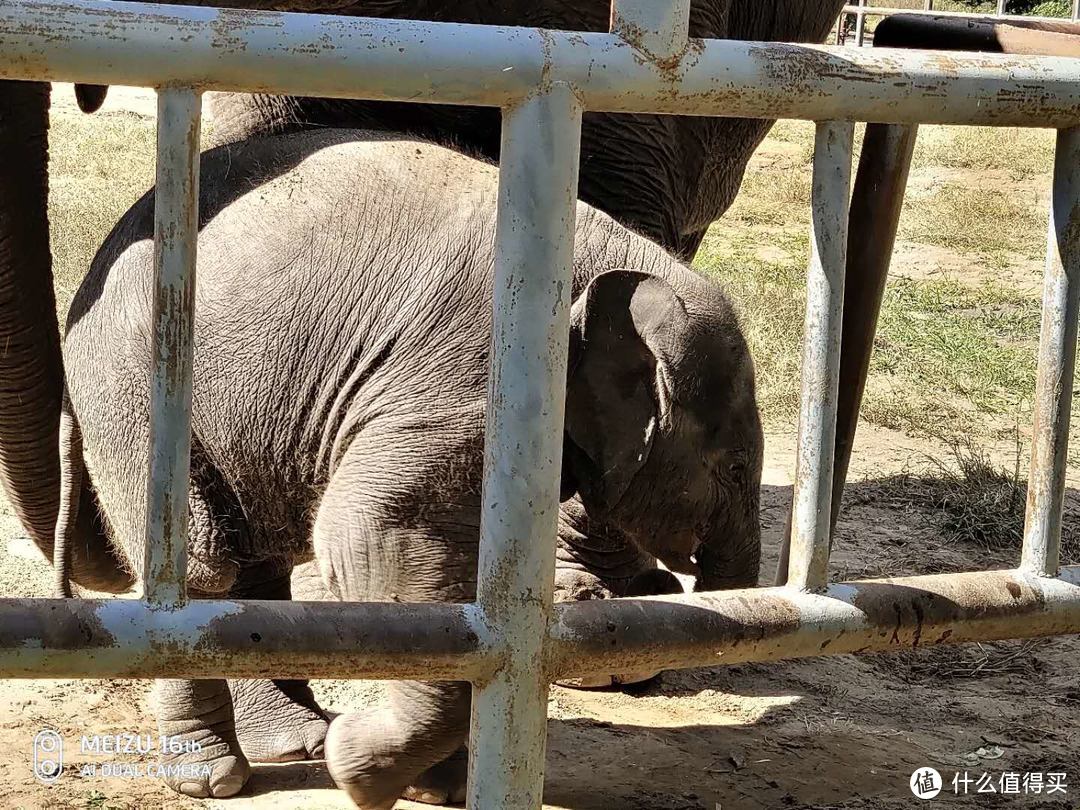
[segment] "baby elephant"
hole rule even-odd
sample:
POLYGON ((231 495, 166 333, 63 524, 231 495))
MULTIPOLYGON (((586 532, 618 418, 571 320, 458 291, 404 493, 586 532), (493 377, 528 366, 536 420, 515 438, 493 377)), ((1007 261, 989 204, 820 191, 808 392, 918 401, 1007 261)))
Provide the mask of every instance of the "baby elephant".
MULTIPOLYGON (((430 144, 358 132, 325 130, 243 142, 209 152, 203 158, 196 317, 190 505, 189 584, 194 596, 288 599, 290 569, 314 557, 325 589, 341 600, 472 601, 475 595, 497 179, 496 168, 430 144)), ((758 507, 762 444, 751 360, 731 306, 717 286, 587 205, 578 204, 557 586, 564 598, 595 598, 671 589, 655 565, 695 576, 701 590, 756 585, 759 561, 758 507)), ((161 732, 200 742, 200 750, 177 758, 206 765, 201 776, 172 784, 186 795, 224 797, 238 792, 249 775, 249 761, 311 758, 325 753, 333 779, 363 808, 390 808, 403 793, 429 802, 460 798, 464 786, 470 695, 469 684, 404 682, 393 685, 386 705, 327 721, 303 681, 160 681, 155 691, 161 732)), ((141 571, 149 390, 153 199, 149 194, 128 212, 103 245, 70 310, 64 355, 68 389, 67 425, 82 435, 82 456, 68 448, 66 482, 88 474, 117 556, 133 571, 141 571)), ((79 490, 68 485, 67 506, 79 490)))

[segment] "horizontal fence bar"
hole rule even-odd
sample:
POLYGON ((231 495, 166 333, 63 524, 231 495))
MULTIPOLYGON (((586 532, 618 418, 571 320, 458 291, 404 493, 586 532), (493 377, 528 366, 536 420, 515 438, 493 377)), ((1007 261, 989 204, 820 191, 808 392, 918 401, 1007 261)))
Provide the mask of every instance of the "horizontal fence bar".
MULTIPOLYGON (((979 572, 835 583, 822 593, 802 592, 786 587, 556 604, 547 657, 548 677, 553 680, 623 671, 681 668, 837 654, 901 650, 943 644, 1080 633, 1080 566, 1070 566, 1053 579, 1018 570, 979 572)), ((382 603, 193 601, 178 610, 152 610, 138 600, 0 599, 0 677, 284 677, 449 679, 485 681, 498 669, 499 655, 476 605, 382 603)))
POLYGON ((900 578, 833 584, 823 593, 803 592, 786 587, 753 589, 677 596, 587 601, 558 607, 549 662, 551 677, 582 677, 621 671, 643 671, 840 654, 899 650, 953 643, 1080 633, 1080 566, 1063 568, 1059 579, 1049 579, 1018 571, 995 571, 900 578))
POLYGON ((1080 124, 1080 60, 1055 57, 919 52, 714 40, 697 41, 677 65, 650 62, 617 34, 540 31, 536 29, 227 10, 92 0, 7 0, 0 8, 0 78, 150 86, 185 84, 201 89, 509 107, 539 86, 561 81, 571 85, 587 110, 823 120, 1065 127, 1080 124))
POLYGON ((435 680, 468 680, 489 675, 493 667, 477 609, 471 604, 433 604, 194 600, 177 609, 153 609, 139 599, 0 599, 0 678, 86 677, 97 678, 143 678, 147 677, 416 678, 435 680))
POLYGON ((143 598, 156 606, 176 606, 185 600, 186 589, 193 351, 198 204, 201 96, 191 89, 167 88, 158 93, 156 190, 155 194, 154 275, 150 385, 150 413, 143 583, 143 598))
POLYGON ((1058 568, 1065 487, 1080 302, 1080 127, 1058 132, 1053 176, 1042 309, 1037 383, 1022 562, 1024 569, 1052 577, 1058 568))

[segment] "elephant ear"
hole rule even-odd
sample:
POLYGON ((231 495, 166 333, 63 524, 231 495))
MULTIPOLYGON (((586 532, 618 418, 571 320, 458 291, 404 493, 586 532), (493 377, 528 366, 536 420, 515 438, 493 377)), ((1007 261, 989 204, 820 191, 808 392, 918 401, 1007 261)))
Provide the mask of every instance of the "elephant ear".
POLYGON ((671 366, 668 348, 678 344, 677 334, 684 332, 688 321, 685 307, 670 285, 658 277, 636 271, 616 270, 596 276, 572 306, 566 413, 565 481, 570 481, 587 503, 609 510, 622 498, 635 474, 644 466, 658 431, 667 427, 671 412, 671 366))

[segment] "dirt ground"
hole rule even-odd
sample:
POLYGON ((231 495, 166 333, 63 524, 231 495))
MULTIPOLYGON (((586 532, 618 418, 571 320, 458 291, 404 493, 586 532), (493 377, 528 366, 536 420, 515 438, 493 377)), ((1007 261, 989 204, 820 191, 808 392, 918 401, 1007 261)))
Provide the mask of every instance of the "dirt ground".
MULTIPOLYGON (((1033 642, 1011 642, 857 657, 846 656, 665 673, 654 683, 624 691, 574 691, 554 687, 551 695, 545 806, 570 810, 723 810, 746 808, 895 808, 917 803, 908 786, 913 771, 926 765, 938 769, 947 784, 937 800, 956 807, 1034 806, 1063 808, 1080 806, 1080 640, 1072 637, 1033 642), (966 772, 973 780, 987 772, 995 785, 1005 772, 1066 772, 1066 794, 979 795, 974 780, 967 796, 953 794, 952 774, 966 772)), ((145 702, 150 683, 56 680, 0 681, 0 808, 278 807, 343 808, 350 806, 319 762, 259 767, 242 796, 222 802, 182 800, 154 780, 79 776, 79 765, 96 758, 77 754, 80 734, 155 733, 145 702), (42 785, 32 774, 33 735, 46 728, 58 730, 67 747, 64 775, 52 786, 42 785)), ((832 566, 846 578, 999 568, 1015 565, 1015 556, 944 542, 927 508, 904 506, 881 495, 903 475, 921 469, 927 457, 945 457, 945 445, 870 425, 861 426, 832 566)), ((790 494, 794 454, 794 429, 769 433, 763 497, 764 548, 763 583, 771 579, 790 494)), ((49 593, 49 570, 0 497, 0 596, 43 596, 49 593)), ((326 707, 344 712, 379 698, 379 683, 323 681, 313 684, 326 707)), ((897 272, 926 273, 928 257, 901 245, 897 272)), ((1070 521, 1078 508, 1077 470, 1070 470, 1070 521)), ((994 458, 1006 464, 1010 446, 992 447, 994 458)), ((949 273, 963 270, 943 261, 949 273)))

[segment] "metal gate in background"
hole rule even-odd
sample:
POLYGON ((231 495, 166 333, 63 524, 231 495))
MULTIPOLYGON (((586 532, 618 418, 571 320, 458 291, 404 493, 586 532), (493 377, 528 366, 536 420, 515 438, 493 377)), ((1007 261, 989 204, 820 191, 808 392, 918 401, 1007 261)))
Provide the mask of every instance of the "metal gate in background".
POLYGON ((1064 23, 1080 21, 1080 0, 1071 0, 1070 17, 1064 18, 1022 15, 1008 12, 1006 0, 996 0, 996 8, 994 13, 985 13, 950 11, 934 8, 934 0, 922 0, 922 9, 899 8, 889 5, 888 0, 883 0, 881 5, 872 5, 870 0, 857 0, 844 6, 837 23, 836 40, 837 45, 845 44, 846 36, 846 25, 849 15, 855 17, 854 39, 857 46, 862 47, 865 43, 867 17, 887 17, 899 14, 910 15, 920 15, 949 19, 975 19, 983 21, 992 20, 999 22, 1015 22, 1034 21, 1052 23, 1064 23))
POLYGON ((158 89, 155 328, 146 565, 143 600, 0 599, 0 677, 309 677, 468 680, 474 684, 469 801, 472 808, 535 808, 540 806, 548 682, 585 673, 684 667, 1080 632, 1080 567, 1059 568, 1059 544, 1080 290, 1080 60, 837 48, 687 38, 690 0, 614 0, 610 34, 75 0, 7 0, 0 9, 0 78, 150 86, 158 89), (473 604, 319 603, 186 599, 184 577, 201 92, 216 90, 495 106, 503 111, 494 311, 477 602, 473 604), (552 605, 580 122, 584 110, 817 120, 812 193, 812 238, 789 585, 785 587, 552 605), (1017 569, 828 584, 829 515, 854 121, 893 123, 897 132, 921 122, 1058 128, 1042 319, 1033 449, 1023 553, 1017 569))

